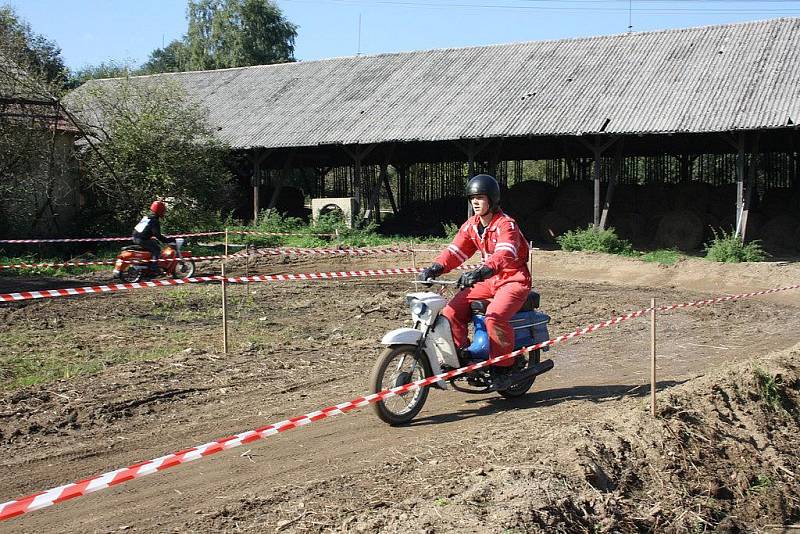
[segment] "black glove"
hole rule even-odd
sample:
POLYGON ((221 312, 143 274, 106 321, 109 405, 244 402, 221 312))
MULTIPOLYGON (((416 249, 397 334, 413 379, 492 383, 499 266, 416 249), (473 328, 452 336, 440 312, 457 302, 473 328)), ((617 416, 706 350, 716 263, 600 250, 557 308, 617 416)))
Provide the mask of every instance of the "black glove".
MULTIPOLYGON (((437 263, 433 263, 430 267, 423 269, 417 276, 417 281, 426 281, 430 279, 435 279, 442 274, 444 270, 443 266, 437 263)), ((427 284, 428 288, 432 284, 427 284)))
POLYGON ((484 280, 493 274, 493 270, 486 266, 480 266, 480 267, 472 271, 461 274, 457 281, 457 286, 462 289, 474 286, 477 283, 484 280))

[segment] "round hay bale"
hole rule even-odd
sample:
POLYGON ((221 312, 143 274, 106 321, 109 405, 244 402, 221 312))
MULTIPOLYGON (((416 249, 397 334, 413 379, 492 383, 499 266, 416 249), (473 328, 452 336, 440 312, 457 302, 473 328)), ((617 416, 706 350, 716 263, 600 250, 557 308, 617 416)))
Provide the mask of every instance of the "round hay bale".
POLYGON ((736 202, 737 184, 727 184, 715 187, 709 200, 708 211, 721 220, 726 218, 732 214, 735 218, 736 208, 736 202))
POLYGON ((659 223, 656 235, 656 240, 657 246, 668 248, 676 248, 682 251, 692 251, 697 249, 701 246, 703 237, 703 221, 699 215, 690 210, 678 210, 664 214, 659 223))
POLYGON ((671 208, 672 188, 667 184, 657 183, 641 185, 639 192, 638 199, 639 212, 649 217, 653 217, 666 214, 671 208))
POLYGON ((612 212, 609 218, 609 227, 614 229, 618 237, 630 241, 635 248, 641 248, 646 246, 650 243, 646 235, 646 218, 640 214, 631 212, 617 213, 612 212))
POLYGON ((715 189, 709 184, 701 182, 684 182, 676 185, 672 192, 672 208, 676 210, 684 209, 688 209, 700 214, 707 212, 710 199, 715 189))
POLYGON ((793 215, 783 214, 769 219, 761 228, 761 239, 764 250, 771 253, 782 253, 792 251, 798 249, 798 242, 796 238, 800 223, 793 215))
POLYGON ((542 213, 539 223, 538 235, 542 242, 552 244, 556 243, 556 238, 568 231, 575 228, 574 222, 557 211, 551 210, 542 213))
POLYGON ((574 182, 568 181, 562 183, 557 189, 552 205, 553 210, 562 214, 562 216, 572 219, 578 225, 582 225, 593 219, 593 206, 594 200, 593 183, 589 181, 584 181, 574 182))
POLYGON ((537 210, 543 210, 550 205, 555 194, 555 187, 545 182, 531 180, 518 183, 509 188, 507 197, 504 198, 505 205, 509 207, 509 213, 516 214, 537 210))
POLYGON ((514 217, 514 218, 526 240, 539 243, 546 242, 544 238, 540 234, 540 225, 543 212, 539 211, 529 211, 514 217))
POLYGON ((792 189, 786 188, 774 188, 766 190, 762 201, 760 205, 760 211, 769 219, 785 214, 791 214, 794 210, 794 193, 792 189))
POLYGON ((611 207, 611 211, 618 211, 621 213, 637 212, 637 198, 639 187, 638 185, 630 184, 617 184, 614 189, 611 207))

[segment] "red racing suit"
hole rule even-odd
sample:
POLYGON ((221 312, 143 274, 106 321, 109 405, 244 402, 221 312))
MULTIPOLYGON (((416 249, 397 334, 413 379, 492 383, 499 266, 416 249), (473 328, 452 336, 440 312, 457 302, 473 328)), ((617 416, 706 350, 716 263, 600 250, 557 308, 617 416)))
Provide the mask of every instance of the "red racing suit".
MULTIPOLYGON (((443 266, 446 273, 461 265, 477 251, 481 253, 481 263, 493 270, 493 275, 472 287, 462 290, 447 304, 442 313, 449 320, 456 348, 465 348, 468 344, 468 323, 471 317, 470 301, 492 299, 486 311, 486 324, 490 342, 490 356, 495 357, 511 352, 514 344, 514 335, 510 320, 526 301, 531 287, 531 277, 527 264, 529 249, 527 242, 515 221, 501 211, 495 214, 481 236, 478 231, 482 224, 478 215, 471 217, 462 225, 453 241, 434 261, 443 266)), ((513 359, 496 364, 500 366, 513 365, 513 359)))

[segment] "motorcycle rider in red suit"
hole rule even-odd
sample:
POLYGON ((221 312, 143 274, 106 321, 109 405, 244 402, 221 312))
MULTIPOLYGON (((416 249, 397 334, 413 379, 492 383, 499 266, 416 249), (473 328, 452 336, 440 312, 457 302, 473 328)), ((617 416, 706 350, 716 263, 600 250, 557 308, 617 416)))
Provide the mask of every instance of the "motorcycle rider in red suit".
MULTIPOLYGON (((500 186, 492 176, 481 174, 472 178, 467 184, 466 193, 475 214, 462 225, 452 243, 435 259, 433 264, 421 272, 418 279, 422 281, 435 278, 456 268, 469 259, 476 251, 480 253, 481 265, 474 270, 461 275, 458 280, 458 286, 463 288, 447 305, 442 312, 450 324, 455 345, 461 351, 468 346, 468 323, 471 317, 470 303, 475 300, 491 299, 486 312, 485 320, 490 342, 490 358, 512 352, 514 344, 514 332, 509 320, 526 301, 531 288, 531 276, 527 266, 529 251, 528 245, 516 222, 500 209, 500 186)), ((513 358, 495 365, 501 367, 513 365, 513 358)))

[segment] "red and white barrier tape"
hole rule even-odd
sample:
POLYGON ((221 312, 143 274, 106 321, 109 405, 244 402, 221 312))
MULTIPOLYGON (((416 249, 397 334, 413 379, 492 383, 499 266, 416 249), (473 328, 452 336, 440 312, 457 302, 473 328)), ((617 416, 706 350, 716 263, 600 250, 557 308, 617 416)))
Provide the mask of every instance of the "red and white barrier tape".
MULTIPOLYGON (((348 412, 410 391, 429 386, 438 381, 447 380, 514 357, 523 353, 566 342, 572 339, 649 313, 653 308, 647 308, 612 318, 510 353, 403 385, 365 396, 289 419, 220 439, 154 459, 10 501, 0 505, 0 521, 8 519, 77 497, 91 493, 182 464, 249 443, 330 417, 348 412)), ((665 310, 711 304, 741 298, 800 288, 800 284, 774 289, 666 306, 656 309, 665 310)))
MULTIPOLYGON (((167 286, 205 282, 221 281, 224 277, 217 275, 178 279, 153 280, 144 282, 125 283, 34 291, 23 291, 0 294, 0 302, 10 302, 111 292, 150 287, 167 286)), ((352 271, 299 273, 291 274, 260 275, 241 277, 225 277, 227 283, 287 281, 310 280, 323 280, 349 278, 358 278, 376 276, 389 276, 405 274, 413 274, 423 270, 420 268, 392 268, 352 271)), ((463 270, 477 267, 475 266, 461 266, 463 270)))
MULTIPOLYGON (((350 256, 380 254, 410 253, 413 249, 407 248, 361 248, 337 249, 290 248, 271 248, 267 249, 259 249, 249 252, 243 251, 229 255, 201 256, 195 256, 188 258, 194 261, 199 261, 262 256, 269 255, 317 255, 340 256, 350 256)), ((112 258, 106 260, 41 263, 0 264, 0 269, 19 269, 50 268, 97 265, 114 265, 117 260, 112 258)), ((124 264, 147 264, 152 260, 120 260, 124 264)), ((174 260, 170 258, 156 260, 158 263, 167 263, 174 260)))
POLYGON ((303 233, 281 232, 272 232, 250 231, 241 231, 231 230, 228 234, 247 235, 272 236, 311 236, 332 237, 338 234, 328 233, 303 233))
MULTIPOLYGON (((48 239, 14 239, 0 240, 0 244, 14 244, 37 243, 57 243, 80 242, 95 242, 118 241, 131 241, 131 236, 125 237, 109 237, 87 238, 70 238, 48 239)), ((187 233, 183 234, 174 234, 167 237, 193 237, 202 236, 223 235, 225 231, 215 231, 213 232, 187 233)))

